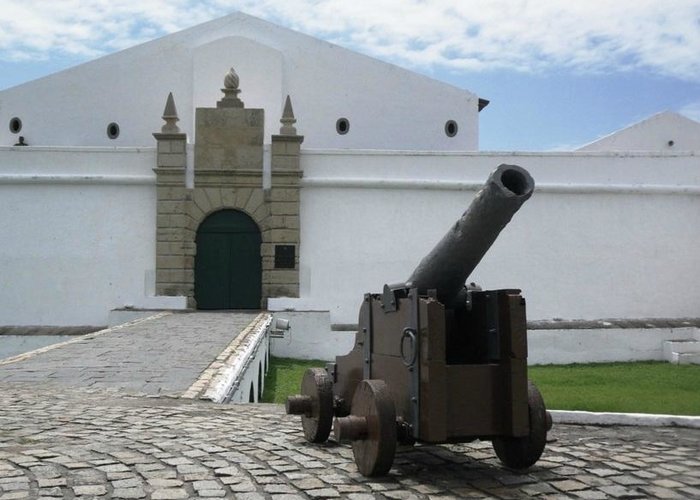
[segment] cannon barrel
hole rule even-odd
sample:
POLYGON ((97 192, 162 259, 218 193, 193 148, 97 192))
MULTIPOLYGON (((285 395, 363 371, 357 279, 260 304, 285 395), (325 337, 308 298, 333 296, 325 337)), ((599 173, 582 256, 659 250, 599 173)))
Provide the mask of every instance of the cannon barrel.
POLYGON ((534 188, 534 181, 526 169, 518 166, 502 164, 493 171, 466 211, 430 252, 421 261, 407 281, 408 285, 418 288, 420 293, 425 293, 429 290, 436 290, 438 300, 450 307, 463 289, 466 280, 491 246, 501 231, 526 200, 532 195, 534 188))

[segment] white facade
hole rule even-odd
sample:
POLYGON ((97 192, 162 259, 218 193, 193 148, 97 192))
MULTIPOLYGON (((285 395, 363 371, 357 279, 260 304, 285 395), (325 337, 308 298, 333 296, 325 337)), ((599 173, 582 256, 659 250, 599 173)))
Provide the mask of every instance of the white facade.
POLYGON ((528 301, 529 319, 575 319, 677 317, 697 317, 700 300, 700 256, 696 250, 700 237, 700 225, 696 224, 700 207, 700 171, 695 153, 677 154, 652 153, 618 154, 592 153, 447 153, 306 151, 301 160, 304 173, 301 206, 301 299, 272 299, 274 309, 329 310, 331 324, 356 324, 359 305, 365 292, 380 292, 384 283, 402 282, 467 207, 474 194, 495 167, 502 163, 517 164, 529 170, 536 182, 535 194, 514 217, 470 278, 486 288, 521 288, 528 301))
POLYGON ((60 148, 0 148, 0 236, 0 325, 106 325, 109 309, 132 305, 149 308, 176 307, 183 303, 176 298, 146 298, 153 293, 155 242, 155 176, 152 171, 155 160, 155 149, 60 148))
POLYGON ((180 116, 179 127, 194 141, 194 109, 212 105, 219 99, 224 75, 232 65, 241 78, 241 98, 248 108, 261 108, 266 110, 266 143, 279 127, 278 122, 286 96, 292 97, 300 128, 306 136, 305 146, 313 148, 427 149, 432 150, 476 150, 478 146, 478 97, 472 93, 377 60, 243 14, 236 13, 40 79, 0 92, 0 145, 14 145, 21 134, 29 145, 137 147, 154 145, 151 134, 161 127, 160 117, 168 92, 173 92, 180 116), (349 131, 341 136, 336 130, 336 121, 341 118, 349 120, 349 131), (444 133, 447 120, 454 120, 458 126, 457 134, 451 138, 444 133), (109 123, 119 124, 120 134, 111 140, 106 133, 109 123), (21 119, 22 129, 14 135, 8 126, 13 118, 21 119))
MULTIPOLYGON (((302 154, 303 184, 301 197, 300 299, 271 299, 271 310, 330 311, 330 324, 354 324, 363 293, 380 291, 383 284, 405 280, 418 262, 467 207, 476 190, 499 163, 516 163, 530 170, 537 185, 534 196, 522 207, 470 279, 488 288, 522 287, 530 319, 586 319, 658 317, 696 317, 700 294, 700 258, 697 251, 700 229, 696 223, 700 200, 700 171, 695 153, 672 154, 660 153, 532 153, 512 154, 349 151, 306 151, 302 154)), ((175 297, 153 297, 155 257, 155 176, 151 170, 155 154, 152 149, 14 148, 0 149, 0 233, 4 237, 0 252, 0 325, 105 325, 109 310, 131 305, 139 308, 178 307, 183 303, 175 297)))

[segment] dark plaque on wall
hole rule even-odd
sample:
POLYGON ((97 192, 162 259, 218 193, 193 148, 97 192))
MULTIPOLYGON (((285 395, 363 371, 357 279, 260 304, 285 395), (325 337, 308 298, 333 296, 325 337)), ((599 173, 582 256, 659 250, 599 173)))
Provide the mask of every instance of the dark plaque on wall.
POLYGON ((275 245, 275 269, 295 269, 295 245, 275 245))

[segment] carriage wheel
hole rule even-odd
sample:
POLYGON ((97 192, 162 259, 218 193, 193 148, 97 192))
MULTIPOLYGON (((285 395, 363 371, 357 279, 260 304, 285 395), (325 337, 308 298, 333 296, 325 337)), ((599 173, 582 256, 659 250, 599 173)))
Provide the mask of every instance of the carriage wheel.
POLYGON ((496 454, 503 464, 514 469, 521 469, 529 467, 538 461, 545 448, 547 431, 551 426, 551 421, 545 407, 543 399, 538 389, 532 382, 528 380, 528 408, 530 428, 529 435, 522 437, 509 437, 493 438, 492 443, 496 454))
POLYGON ((304 435, 308 442, 321 443, 326 441, 330 433, 334 411, 333 404, 332 380, 326 370, 322 368, 309 368, 304 374, 301 385, 301 395, 291 396, 287 399, 286 410, 288 414, 300 414, 304 435))
POLYGON ((393 463, 397 442, 397 430, 395 406, 386 383, 381 380, 364 380, 358 385, 353 398, 350 416, 336 419, 335 424, 335 436, 338 441, 351 440, 352 444, 354 459, 360 473, 366 476, 375 476, 384 475, 389 472, 393 463))

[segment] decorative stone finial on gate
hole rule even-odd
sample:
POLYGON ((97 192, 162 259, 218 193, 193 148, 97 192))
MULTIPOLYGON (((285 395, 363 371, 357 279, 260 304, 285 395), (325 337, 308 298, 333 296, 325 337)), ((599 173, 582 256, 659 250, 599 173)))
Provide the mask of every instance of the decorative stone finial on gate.
POLYGON ((224 81, 224 87, 228 89, 238 89, 239 85, 240 79, 232 66, 229 71, 225 76, 224 81))
POLYGON ((168 96, 162 118, 166 123, 162 126, 161 131, 163 133, 180 133, 180 130, 176 123, 179 119, 174 101, 172 92, 170 92, 168 96))
POLYGON ((282 117, 280 120, 282 126, 280 129, 280 135, 296 135, 297 132, 295 127, 293 125, 296 121, 294 115, 290 97, 291 96, 287 95, 284 108, 282 117))
POLYGON ((232 66, 224 78, 224 88, 221 89, 225 96, 221 100, 217 102, 217 108, 244 108, 244 103, 237 97, 240 92, 239 85, 240 79, 232 66))

